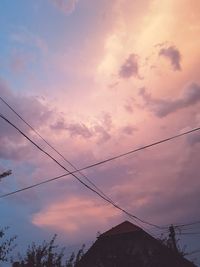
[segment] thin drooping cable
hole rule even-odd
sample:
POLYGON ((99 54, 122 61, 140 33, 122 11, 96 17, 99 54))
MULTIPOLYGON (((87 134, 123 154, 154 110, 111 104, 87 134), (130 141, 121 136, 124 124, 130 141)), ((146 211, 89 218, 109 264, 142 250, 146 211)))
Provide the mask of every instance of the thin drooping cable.
MULTIPOLYGON (((68 160, 54 147, 36 130, 29 124, 17 111, 0 96, 0 100, 19 118, 38 136, 52 149, 66 162, 88 181, 91 185, 105 197, 114 204, 114 201, 107 195, 98 187, 97 187, 95 183, 94 183, 82 172, 77 169, 74 164, 73 164, 68 160)), ((61 176, 54 178, 50 179, 50 181, 54 181, 56 179, 62 178, 63 176, 62 174, 61 176)), ((29 186, 24 190, 30 189, 36 186, 37 185, 31 185, 33 186, 29 186)), ((43 184, 47 182, 45 181, 40 183, 39 182, 38 186, 43 184)), ((17 190, 17 192, 21 192, 23 190, 17 190)), ((9 196, 10 194, 8 193, 9 194, 5 194, 5 196, 9 196)), ((13 193, 15 192, 11 192, 11 195, 13 193)), ((129 216, 128 216, 129 218, 131 217, 129 216)), ((132 217, 131 219, 133 219, 132 217)))
POLYGON ((67 160, 65 156, 64 156, 53 146, 36 130, 15 110, 11 105, 0 96, 0 100, 21 120, 38 136, 53 150, 66 162, 83 177, 98 191, 108 199, 113 202, 113 200, 108 196, 93 182, 82 172, 78 170, 74 164, 73 164, 68 160, 67 160))
POLYGON ((200 224, 200 221, 196 221, 192 222, 184 224, 176 224, 175 227, 182 227, 189 226, 193 225, 200 224))
POLYGON ((184 233, 186 232, 182 233, 176 233, 179 235, 200 235, 200 232, 190 232, 184 233))
POLYGON ((165 139, 160 140, 156 142, 143 146, 133 150, 131 150, 125 153, 119 154, 117 156, 111 157, 99 162, 93 164, 88 167, 84 168, 85 169, 96 167, 96 166, 101 165, 114 160, 124 157, 139 151, 155 146, 172 140, 175 139, 179 138, 188 134, 190 134, 200 130, 200 127, 196 127, 198 128, 194 128, 191 130, 187 131, 180 134, 175 135, 165 139))
POLYGON ((46 155, 51 159, 58 165, 73 176, 76 179, 84 186, 96 194, 101 198, 105 200, 105 201, 121 211, 127 215, 145 224, 161 229, 162 227, 152 223, 146 221, 134 215, 122 208, 118 205, 108 200, 107 198, 102 195, 97 191, 84 182, 78 177, 73 173, 69 171, 66 167, 59 163, 56 159, 43 149, 37 144, 29 137, 24 133, 15 125, 11 122, 4 116, 1 114, 0 113, 0 117, 14 128, 29 141, 43 153, 46 155))
MULTIPOLYGON (((178 135, 173 136, 169 138, 164 139, 159 141, 133 150, 126 153, 121 154, 117 156, 107 159, 103 161, 100 161, 96 163, 82 168, 78 170, 79 171, 82 171, 104 163, 127 155, 128 154, 134 153, 140 150, 142 150, 168 141, 174 139, 200 130, 199 126, 198 128, 195 128, 189 131, 184 132, 178 135)), ((51 179, 46 180, 40 183, 35 184, 26 188, 23 188, 19 190, 17 190, 1 196, 1 198, 4 197, 8 196, 8 195, 23 191, 40 185, 46 183, 59 179, 65 176, 72 175, 77 172, 77 171, 73 171, 51 179)), ((7 122, 10 123, 3 115, 0 115, 5 121, 5 118, 7 122)), ((189 224, 179 225, 181 226, 190 225, 192 224, 191 223, 189 224)), ((194 222, 193 224, 200 223, 198 222, 194 222)), ((160 226, 159 228, 161 228, 160 226)))
MULTIPOLYGON (((105 163, 106 162, 114 160, 118 158, 123 157, 129 154, 134 153, 141 150, 157 145, 174 139, 200 130, 200 127, 196 128, 195 128, 189 131, 184 132, 180 134, 176 135, 173 136, 165 139, 163 139, 157 142, 152 143, 148 145, 138 148, 122 154, 116 156, 111 158, 105 159, 107 160, 100 161, 94 164, 90 165, 89 165, 78 170, 79 171, 82 171, 105 163)), ((47 183, 57 179, 61 178, 61 177, 55 177, 57 178, 50 179, 43 182, 41 183, 47 183)), ((70 172, 67 174, 62 175, 62 176, 63 177, 71 174, 72 175, 78 171, 73 171, 74 172, 70 172)), ((34 184, 33 187, 39 186, 40 184, 39 182, 38 184, 34 184)), ((18 193, 14 191, 10 194, 18 193)), ((4 116, 1 115, 1 116, 4 120, 4 116)), ((24 189, 20 189, 20 191, 22 190, 24 189)), ((9 120, 8 123, 10 123, 9 120)), ((25 187, 24 190, 26 190, 25 187)))
POLYGON ((20 189, 14 191, 1 195, 0 194, 0 198, 4 198, 15 194, 17 193, 31 189, 35 187, 37 187, 44 184, 54 181, 63 177, 65 177, 69 175, 71 175, 71 173, 66 173, 68 174, 65 174, 49 179, 43 181, 35 184, 29 185, 31 186, 24 187, 20 189))
MULTIPOLYGON (((127 152, 123 153, 117 155, 95 163, 82 168, 78 169, 78 172, 92 168, 106 163, 112 161, 129 155, 151 147, 156 146, 169 141, 179 138, 192 133, 196 132, 200 130, 200 127, 197 127, 192 129, 181 133, 164 139, 162 139, 158 141, 151 143, 147 145, 142 146, 138 148, 131 150, 127 152)), ((77 171, 73 172, 71 173, 76 173, 77 171)))
POLYGON ((189 253, 185 254, 188 256, 189 256, 196 253, 200 253, 200 250, 196 250, 194 251, 193 251, 189 253))

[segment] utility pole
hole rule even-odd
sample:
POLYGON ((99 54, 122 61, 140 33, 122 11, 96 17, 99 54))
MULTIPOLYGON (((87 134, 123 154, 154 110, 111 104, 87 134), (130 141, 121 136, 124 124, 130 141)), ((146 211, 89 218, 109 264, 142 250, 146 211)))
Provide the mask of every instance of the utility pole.
POLYGON ((169 228, 169 236, 171 241, 171 245, 174 252, 178 253, 178 251, 175 235, 176 235, 175 230, 173 225, 172 224, 169 228))

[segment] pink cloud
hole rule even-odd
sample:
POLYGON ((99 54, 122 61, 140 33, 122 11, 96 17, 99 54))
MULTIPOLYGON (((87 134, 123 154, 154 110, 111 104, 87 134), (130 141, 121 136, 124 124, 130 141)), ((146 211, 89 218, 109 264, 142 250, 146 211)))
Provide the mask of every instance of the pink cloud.
MULTIPOLYGON (((53 109, 47 105, 43 103, 37 97, 31 96, 23 96, 13 93, 8 86, 1 81, 0 84, 0 94, 2 98, 6 101, 34 127, 38 128, 42 128, 50 119, 53 119, 53 109)), ((23 136, 18 133, 15 129, 6 122, 1 119, 0 136, 0 154, 1 158, 10 159, 15 159, 20 160, 25 154, 28 158, 28 151, 31 151, 30 147, 31 147, 30 143, 25 140, 23 136)), ((17 125, 20 129, 26 133, 30 134, 31 131, 17 116, 13 114, 11 110, 1 101, 0 106, 1 110, 1 114, 5 115, 10 121, 17 125)))
POLYGON ((131 125, 126 125, 128 126, 124 126, 122 129, 122 133, 126 134, 127 135, 133 135, 134 132, 137 131, 137 128, 131 125))
POLYGON ((35 225, 42 228, 46 228, 65 233, 68 238, 73 240, 83 240, 89 237, 94 237, 98 230, 102 230, 110 221, 114 220, 119 213, 114 209, 108 206, 96 204, 92 199, 77 197, 71 197, 73 198, 64 199, 61 201, 57 201, 47 206, 39 212, 33 215, 32 222, 35 225))
POLYGON ((85 123, 77 122, 69 122, 65 121, 64 117, 58 119, 55 123, 51 125, 51 129, 55 131, 65 131, 73 138, 79 137, 85 139, 95 139, 97 143, 103 143, 109 140, 110 138, 111 131, 113 126, 112 123, 112 119, 111 115, 106 113, 98 117, 97 121, 92 121, 86 124, 85 123))

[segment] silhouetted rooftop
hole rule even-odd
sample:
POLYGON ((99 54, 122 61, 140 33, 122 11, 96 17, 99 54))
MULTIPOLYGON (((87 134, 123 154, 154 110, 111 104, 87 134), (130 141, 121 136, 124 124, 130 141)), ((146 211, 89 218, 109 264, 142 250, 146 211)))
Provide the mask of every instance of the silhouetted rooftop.
POLYGON ((141 267, 183 267, 196 267, 193 263, 184 258, 179 254, 175 252, 147 233, 139 227, 125 220, 124 222, 114 227, 107 231, 102 234, 85 254, 81 260, 76 265, 76 267, 99 267, 97 266, 106 267, 134 267, 132 266, 141 267))
POLYGON ((142 230, 142 229, 137 226, 133 224, 128 221, 124 221, 124 222, 114 227, 100 235, 100 237, 109 236, 111 236, 121 234, 127 233, 134 232, 142 230))

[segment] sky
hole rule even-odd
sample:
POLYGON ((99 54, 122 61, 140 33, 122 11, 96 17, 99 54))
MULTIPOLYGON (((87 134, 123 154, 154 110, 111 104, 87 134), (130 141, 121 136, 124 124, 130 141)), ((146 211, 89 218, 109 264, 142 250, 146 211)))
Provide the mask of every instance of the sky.
MULTIPOLYGON (((81 0, 0 0, 0 95, 53 146, 78 168, 86 166, 124 152, 191 129, 200 126, 200 78, 199 74, 200 20, 200 0, 113 0, 109 1, 81 0)), ((141 218, 159 225, 165 225, 173 223, 189 223, 200 219, 199 205, 200 199, 199 160, 200 136, 198 132, 84 171, 88 178, 122 207, 141 218)), ((70 175, 59 180, 4 198, 0 199, 1 226, 10 225, 10 234, 17 234, 19 247, 23 248, 32 241, 48 240, 56 232, 61 243, 68 245, 79 245, 95 239, 98 231, 102 232, 127 219, 125 215, 108 204, 86 188, 70 175)), ((0 123, 0 172, 11 169, 13 174, 0 181, 0 195, 4 194, 65 173, 64 170, 35 147, 1 118, 0 123)), ((8 108, 4 103, 0 101, 0 112, 68 169, 73 170, 64 160, 51 149, 8 108)), ((198 249, 199 236, 182 236, 181 242, 188 245, 188 251, 198 249)), ((198 259, 198 255, 193 255, 190 259, 198 259)), ((158 231, 151 229, 155 234, 159 235, 158 231)))

